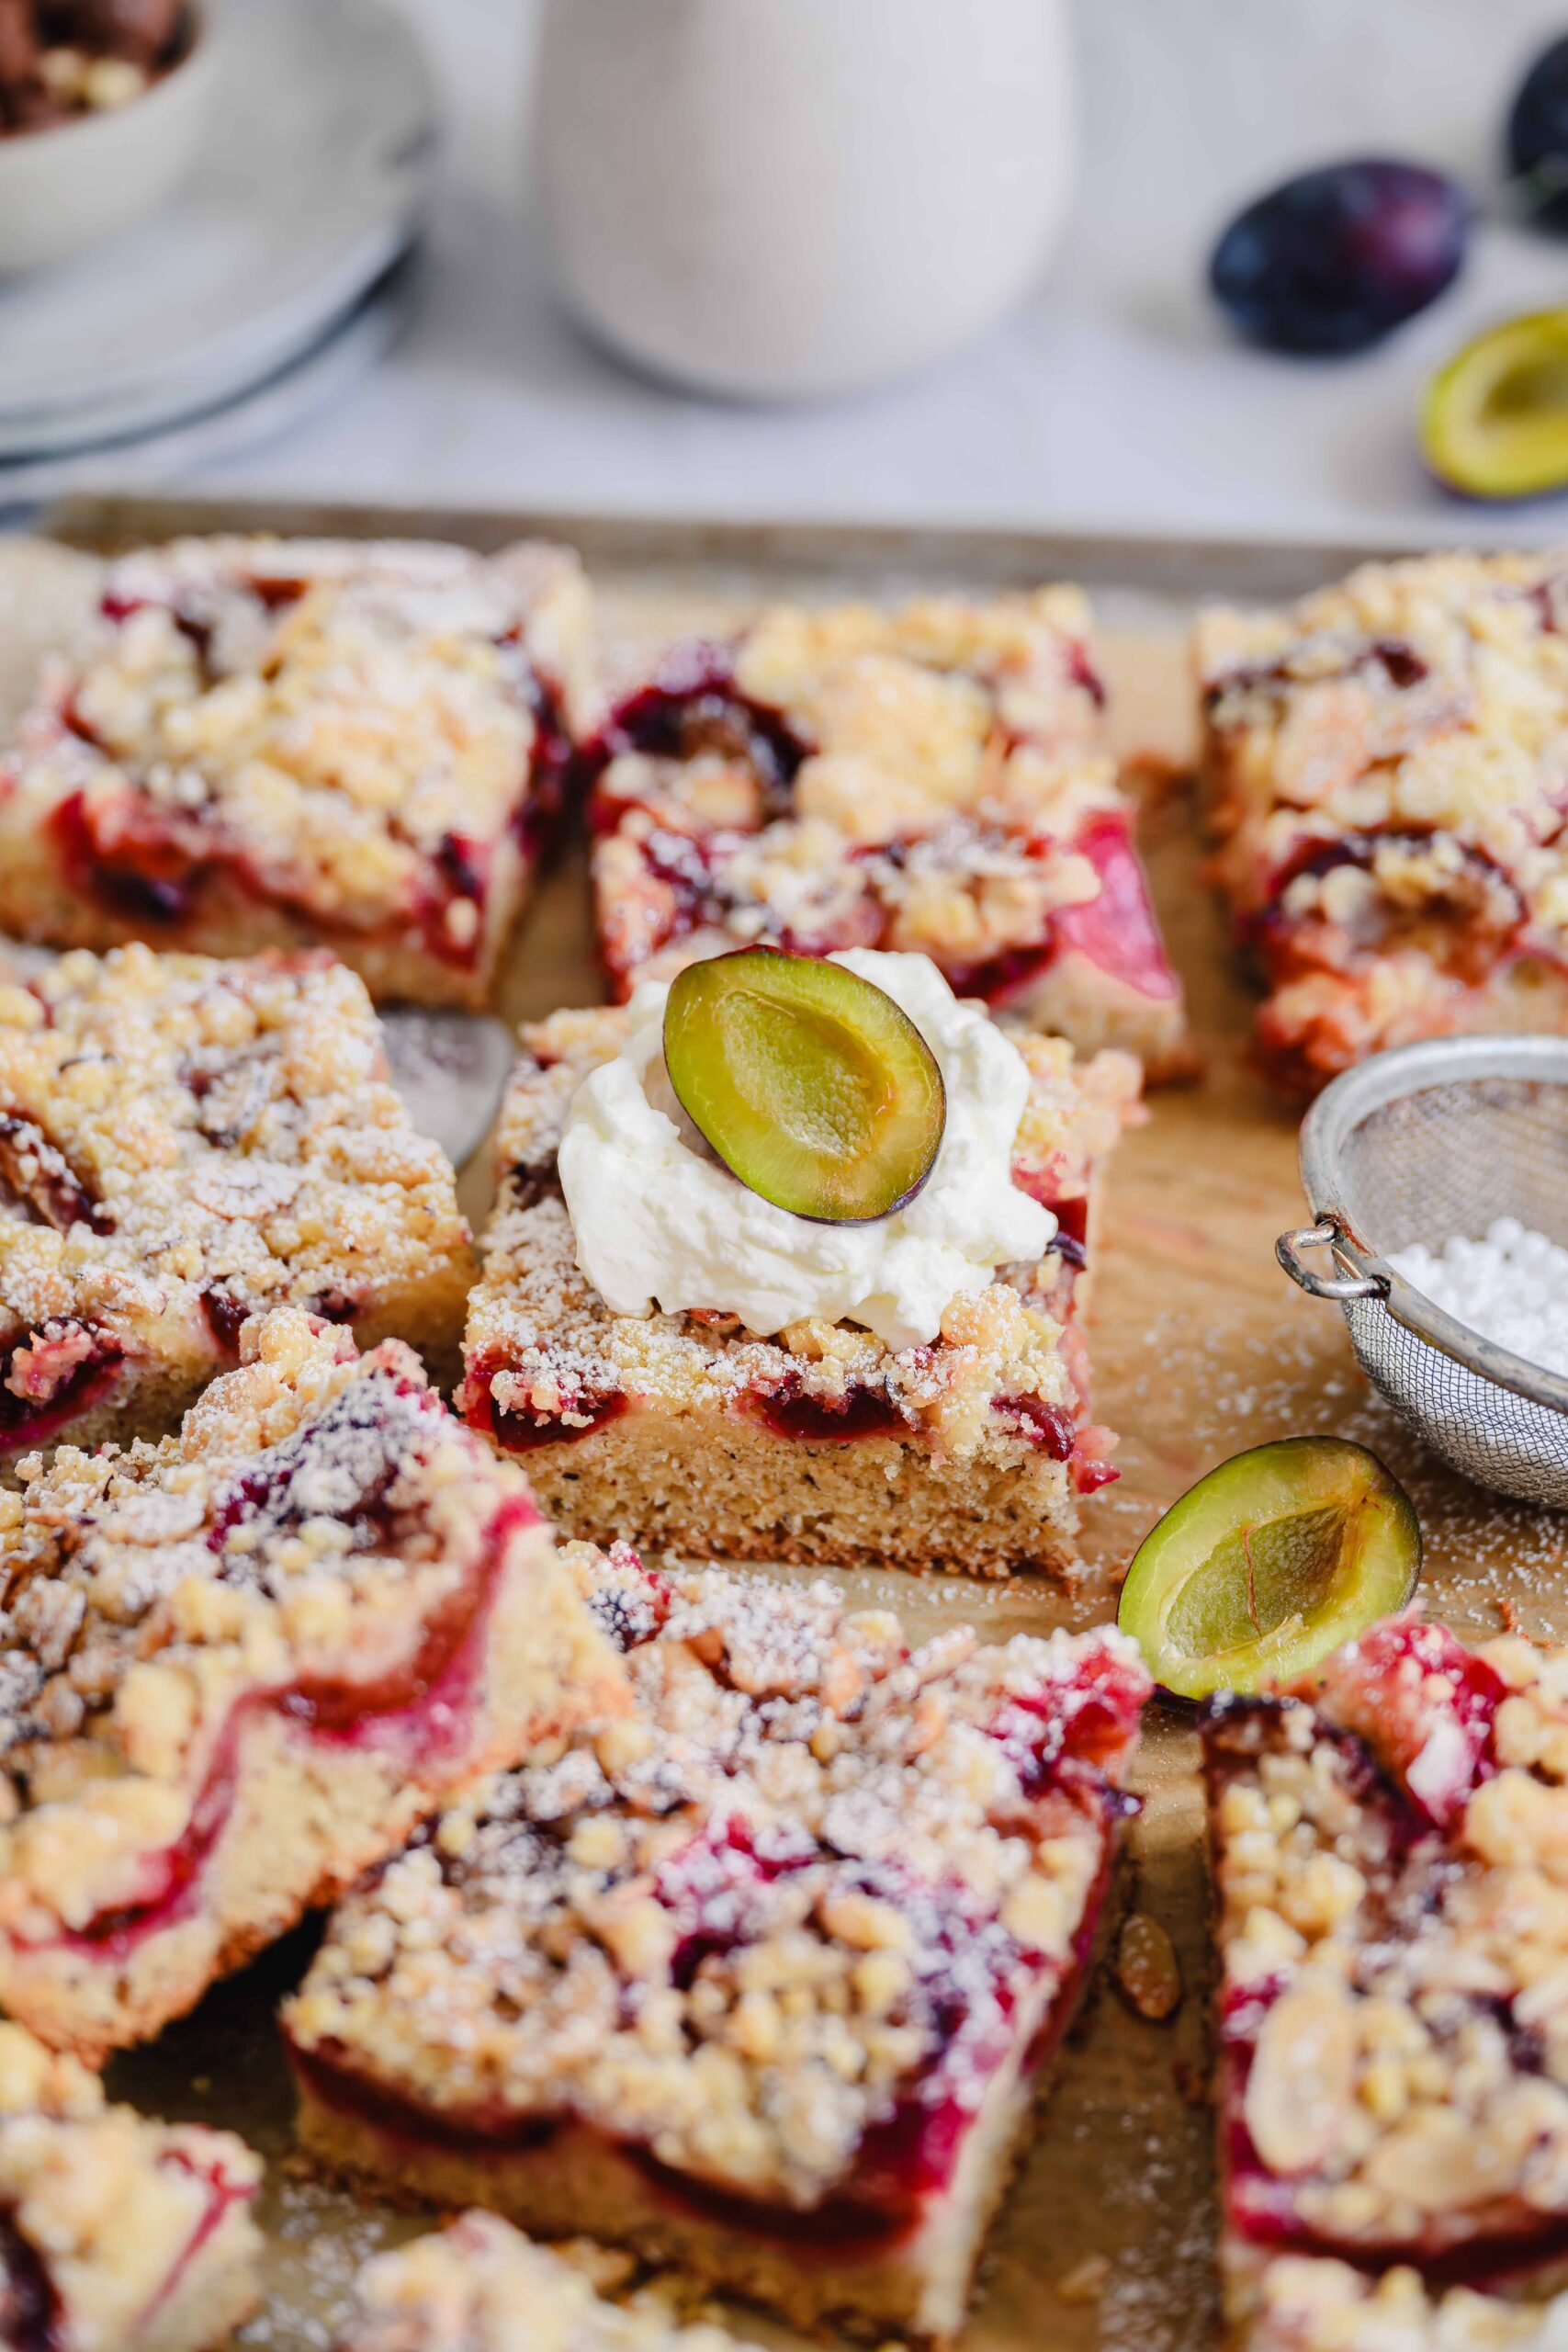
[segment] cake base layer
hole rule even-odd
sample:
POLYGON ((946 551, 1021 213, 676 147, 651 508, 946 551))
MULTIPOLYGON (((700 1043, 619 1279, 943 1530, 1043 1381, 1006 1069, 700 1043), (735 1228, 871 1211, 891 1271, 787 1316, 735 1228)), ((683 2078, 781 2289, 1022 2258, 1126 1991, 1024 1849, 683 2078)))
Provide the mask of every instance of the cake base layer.
POLYGON ((1071 1580, 1077 1561, 1075 1501, 1066 1467, 1043 1453, 1020 1466, 934 1459, 925 1447, 880 1433, 829 1442, 781 1437, 730 1415, 679 1415, 644 1407, 571 1441, 532 1445, 519 1455, 542 1506, 567 1533, 607 1544, 629 1536, 646 1550, 671 1549, 691 1555, 837 1566, 934 1567, 988 1577, 1037 1569, 1071 1580))

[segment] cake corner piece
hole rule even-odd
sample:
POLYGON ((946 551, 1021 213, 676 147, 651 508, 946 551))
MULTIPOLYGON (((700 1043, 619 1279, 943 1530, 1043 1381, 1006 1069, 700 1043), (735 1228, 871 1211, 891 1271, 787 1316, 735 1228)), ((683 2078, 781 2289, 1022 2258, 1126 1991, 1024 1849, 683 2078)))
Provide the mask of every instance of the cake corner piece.
POLYGON ((1259 964, 1265 992, 1255 1025, 1259 1058, 1287 1091, 1308 1094, 1370 1054, 1426 1037, 1484 1030, 1562 1031, 1568 1026, 1568 888, 1562 868, 1557 744, 1568 709, 1568 597, 1561 550, 1489 556, 1456 552, 1367 564, 1290 608, 1264 613, 1217 610, 1201 617, 1193 640, 1217 877, 1240 940, 1259 964))
POLYGON ((1218 1903, 1222 2278, 1234 2341, 1253 2352, 1370 2352, 1386 2343, 1451 2352, 1534 2341, 1508 2329, 1562 2282, 1568 2231, 1568 2016, 1561 1998, 1568 1955, 1558 1858, 1568 1843, 1568 1652, 1506 1636, 1470 1649, 1444 1626, 1406 1616, 1374 1626, 1298 1685, 1211 1705, 1203 1739, 1218 1903))

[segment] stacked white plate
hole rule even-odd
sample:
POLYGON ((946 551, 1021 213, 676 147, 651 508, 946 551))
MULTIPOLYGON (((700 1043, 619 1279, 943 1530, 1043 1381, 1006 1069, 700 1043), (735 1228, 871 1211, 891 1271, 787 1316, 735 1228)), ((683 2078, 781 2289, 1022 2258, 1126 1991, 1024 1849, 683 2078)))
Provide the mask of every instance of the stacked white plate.
POLYGON ((195 172, 168 207, 124 237, 55 269, 0 281, 0 493, 27 494, 55 461, 225 416, 243 430, 250 399, 263 399, 271 423, 297 371, 305 386, 333 383, 344 372, 336 338, 354 355, 382 347, 378 327, 392 301, 376 295, 418 232, 434 146, 433 97, 423 62, 403 21, 379 0, 231 0, 213 16, 220 68, 209 136, 195 172))

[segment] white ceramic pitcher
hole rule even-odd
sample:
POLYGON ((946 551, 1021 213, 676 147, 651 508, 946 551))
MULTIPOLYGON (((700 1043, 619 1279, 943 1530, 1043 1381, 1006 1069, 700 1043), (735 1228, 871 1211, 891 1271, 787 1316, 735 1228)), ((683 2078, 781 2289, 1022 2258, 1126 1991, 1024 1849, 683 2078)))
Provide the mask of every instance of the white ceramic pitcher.
POLYGON ((1073 163, 1075 111, 1066 0, 546 0, 537 67, 534 149, 540 209, 564 295, 588 328, 646 368, 707 390, 752 397, 818 395, 862 387, 933 360, 992 322, 1021 296, 1047 258, 1062 224, 1073 163))

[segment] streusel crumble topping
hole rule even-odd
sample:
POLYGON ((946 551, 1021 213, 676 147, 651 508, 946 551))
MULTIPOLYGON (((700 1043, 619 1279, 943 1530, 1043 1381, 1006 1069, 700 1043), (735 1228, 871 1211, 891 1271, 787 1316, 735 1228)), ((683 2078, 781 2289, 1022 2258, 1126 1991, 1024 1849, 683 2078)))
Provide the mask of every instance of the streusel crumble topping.
POLYGON ((217 844, 248 861, 261 889, 353 928, 372 924, 412 897, 446 843, 501 833, 525 798, 536 756, 558 764, 564 708, 585 690, 578 642, 585 591, 577 569, 555 550, 524 549, 488 563, 457 548, 415 543, 363 544, 237 538, 189 539, 122 558, 107 573, 96 639, 47 684, 44 702, 22 735, 18 772, 29 787, 132 797, 107 824, 114 843, 152 821, 198 860, 217 844))
POLYGON ((682 2172, 806 2210, 848 2181, 871 2211, 900 2207, 942 2178, 990 2079, 1076 1974, 1122 1800, 1117 1787, 1149 1686, 1134 1647, 1112 1631, 984 1646, 961 1626, 912 1651, 889 1612, 851 1611, 830 1584, 784 1587, 717 1570, 654 1574, 629 1549, 570 1554, 601 1621, 623 1645, 641 1714, 479 1788, 343 1905, 288 2022, 307 2086, 321 2064, 448 2116, 570 2115, 682 2172))
MULTIPOLYGON (((1198 662, 1213 729, 1228 763, 1221 781, 1225 875, 1243 903, 1253 902, 1303 841, 1350 839, 1378 849, 1390 891, 1474 888, 1483 913, 1489 891, 1504 890, 1512 914, 1559 933, 1568 925, 1568 883, 1560 846, 1568 766, 1568 585, 1559 553, 1488 557, 1451 554, 1364 567, 1283 615, 1209 614, 1198 633, 1198 662)), ((1300 913, 1307 888, 1332 888, 1347 899, 1361 886, 1339 867, 1289 883, 1285 905, 1300 913)))
POLYGON ((1541 2302, 1517 2301, 1461 2287, 1430 2292, 1416 2269, 1401 2266, 1371 2277, 1343 2263, 1325 2258, 1282 2256, 1266 2265, 1258 2285, 1255 2312, 1244 2337, 1248 2352, 1556 2352, 1568 2312, 1560 2299, 1541 2302))
POLYGON ((186 1834, 240 1700, 288 1691, 300 1721, 335 1721, 412 1662, 428 1629, 469 1600, 487 1525, 510 1499, 533 1517, 520 1476, 491 1456, 445 1411, 410 1351, 393 1340, 359 1358, 349 1337, 288 1309, 245 1326, 241 1368, 212 1383, 175 1438, 90 1454, 62 1447, 47 1471, 36 1458, 23 1463, 24 1490, 0 1496, 0 1926, 25 1939, 88 1928, 107 1904, 139 1902, 138 1862, 186 1834))
POLYGON ((73 2058, 54 2054, 17 2024, 0 2021, 0 2338, 21 2352, 60 2346, 114 2346, 141 2339, 160 2308, 204 2257, 214 2266, 214 2320, 225 2330, 254 2302, 252 2264, 262 2245, 259 2233, 244 2216, 261 2179, 261 2162, 232 2134, 148 2120, 127 2106, 107 2106, 100 2079, 73 2058))
POLYGON ((931 598, 893 614, 853 605, 818 613, 784 605, 768 610, 731 645, 681 646, 615 710, 597 743, 595 867, 603 942, 613 978, 624 991, 649 960, 656 974, 729 944, 766 941, 814 953, 857 945, 929 953, 988 997, 1019 983, 1048 956, 1057 917, 1099 897, 1106 879, 1090 837, 1098 824, 1131 824, 1103 740, 1102 691, 1089 655, 1089 611, 1077 591, 1054 587, 983 605, 931 598))
MULTIPOLYGON (((102 958, 73 953, 23 985, 0 980, 0 1338, 28 1332, 65 1344, 72 1334, 107 1325, 123 1348, 188 1350, 230 1352, 246 1313, 287 1301, 345 1321, 451 1266, 455 1284, 467 1261, 468 1229, 457 1208, 452 1170, 438 1147, 416 1136, 385 1074, 379 1029, 360 980, 326 956, 220 963, 128 947, 102 958)), ((38 1338, 8 1367, 6 1387, 20 1399, 40 1394, 38 1338)))
POLYGON ((736 2340, 716 2324, 681 2325, 671 2311, 645 2290, 614 2301, 599 2292, 587 2268, 550 2247, 536 2244, 495 2216, 470 2211, 444 2231, 372 2259, 356 2280, 355 2307, 333 2352, 736 2352, 736 2340))
POLYGON ((1509 1637, 1469 1653, 1445 1629, 1402 1620, 1375 1629, 1330 1662, 1318 1690, 1218 1707, 1207 1736, 1222 1912, 1224 2094, 1230 2110, 1230 2221, 1243 2238, 1313 2250, 1450 2262, 1443 2276, 1475 2279, 1502 2260, 1523 2267, 1568 2217, 1568 1654, 1509 1637))

